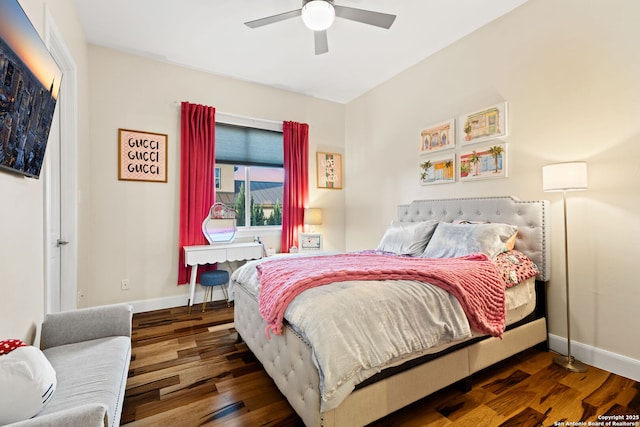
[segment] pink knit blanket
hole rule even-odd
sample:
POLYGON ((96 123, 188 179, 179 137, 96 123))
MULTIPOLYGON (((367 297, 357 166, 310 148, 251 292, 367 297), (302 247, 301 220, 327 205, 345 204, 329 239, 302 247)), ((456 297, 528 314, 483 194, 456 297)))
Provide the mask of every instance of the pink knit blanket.
POLYGON ((494 263, 485 254, 475 254, 458 258, 416 258, 369 254, 346 254, 306 257, 280 258, 263 262, 257 266, 260 284, 259 301, 260 313, 267 323, 266 333, 280 334, 286 308, 293 299, 305 290, 335 282, 359 280, 412 280, 426 282, 439 287, 453 294, 461 305, 472 327, 481 332, 494 336, 501 337, 505 328, 506 307, 505 300, 505 284, 494 263))

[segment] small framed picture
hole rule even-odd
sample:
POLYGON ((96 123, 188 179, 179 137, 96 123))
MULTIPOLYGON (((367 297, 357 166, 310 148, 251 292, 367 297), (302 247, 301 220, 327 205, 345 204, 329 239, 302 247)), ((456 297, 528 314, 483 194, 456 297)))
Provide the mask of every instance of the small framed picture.
POLYGON ((167 182, 167 145, 168 135, 164 134, 125 129, 119 129, 118 179, 130 181, 167 182))
POLYGON ((449 120, 433 125, 421 131, 420 154, 426 154, 441 150, 453 148, 455 147, 455 119, 449 119, 449 120))
POLYGON ((314 251, 314 250, 318 251, 322 249, 322 241, 321 234, 315 233, 301 233, 299 237, 299 247, 300 251, 314 251))
POLYGON ((458 134, 462 145, 475 144, 507 135, 507 102, 502 103, 461 116, 458 121, 458 134))
POLYGON ((459 155, 459 165, 460 181, 462 182, 482 179, 497 178, 503 178, 507 177, 507 144, 496 139, 493 144, 485 146, 470 148, 462 151, 459 155))
POLYGON ((327 189, 342 189, 342 154, 333 153, 317 152, 316 154, 317 182, 317 187, 327 189))
POLYGON ((421 185, 441 184, 448 183, 454 183, 456 180, 455 153, 451 153, 451 156, 442 157, 435 159, 430 159, 423 161, 420 165, 420 181, 421 185))

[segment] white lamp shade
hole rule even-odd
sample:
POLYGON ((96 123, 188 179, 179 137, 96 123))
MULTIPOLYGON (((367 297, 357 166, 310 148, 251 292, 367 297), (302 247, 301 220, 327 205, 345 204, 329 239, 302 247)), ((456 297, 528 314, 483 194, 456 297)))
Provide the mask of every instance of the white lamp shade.
POLYGON ((543 167, 543 191, 563 191, 584 190, 588 188, 587 171, 587 162, 570 162, 548 165, 543 167))
POLYGON ((333 6, 330 2, 323 0, 313 0, 306 3, 302 8, 301 14, 303 21, 308 28, 315 31, 323 31, 329 28, 333 24, 335 17, 335 10, 333 6))
POLYGON ((308 225, 322 225, 322 210, 319 208, 305 208, 304 213, 304 223, 308 225))

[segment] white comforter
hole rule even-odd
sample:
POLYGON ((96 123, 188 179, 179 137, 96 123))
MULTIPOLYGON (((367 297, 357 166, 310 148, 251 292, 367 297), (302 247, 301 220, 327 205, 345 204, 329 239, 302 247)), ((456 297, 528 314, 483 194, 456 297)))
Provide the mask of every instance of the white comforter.
MULTIPOLYGON (((315 364, 320 374, 321 412, 336 408, 359 383, 385 368, 396 365, 436 345, 463 340, 471 336, 471 329, 461 306, 455 298, 445 291, 429 284, 413 281, 348 281, 309 289, 294 299, 285 312, 285 318, 294 329, 311 344, 315 364)), ((234 286, 242 286, 258 299, 259 285, 255 266, 267 259, 248 262, 233 274, 231 280, 231 293, 234 286)))

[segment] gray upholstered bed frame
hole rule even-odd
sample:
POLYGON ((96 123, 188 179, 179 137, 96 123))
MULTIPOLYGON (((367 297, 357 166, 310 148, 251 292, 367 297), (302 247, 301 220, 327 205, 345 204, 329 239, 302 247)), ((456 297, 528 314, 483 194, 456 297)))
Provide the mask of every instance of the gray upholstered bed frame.
MULTIPOLYGON (((319 377, 311 357, 310 347, 289 327, 283 328, 283 334, 266 339, 264 320, 260 317, 256 300, 236 285, 235 290, 235 325, 238 332, 307 426, 352 426, 365 425, 449 385, 468 378, 478 371, 547 340, 546 318, 542 316, 505 332, 503 339, 488 338, 450 352, 427 362, 356 390, 335 410, 320 413, 319 377)), ((519 226, 516 248, 533 259, 541 271, 540 281, 549 281, 550 275, 548 201, 520 201, 512 197, 490 197, 486 198, 465 198, 415 201, 398 207, 397 219, 403 222, 411 222, 432 219, 451 221, 459 219, 508 223, 519 226)))

